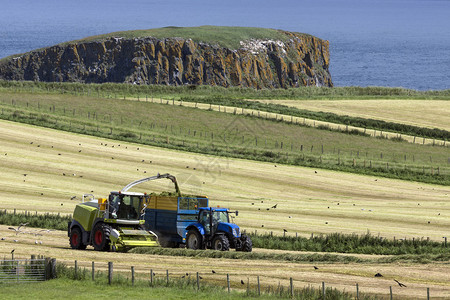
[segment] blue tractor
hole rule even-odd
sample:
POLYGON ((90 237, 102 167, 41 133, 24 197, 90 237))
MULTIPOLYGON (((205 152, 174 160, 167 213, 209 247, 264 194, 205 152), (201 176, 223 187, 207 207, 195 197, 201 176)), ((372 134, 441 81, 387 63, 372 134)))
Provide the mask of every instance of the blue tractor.
MULTIPOLYGON (((211 249, 223 251, 227 251, 231 248, 233 248, 237 251, 252 252, 252 240, 246 235, 241 234, 239 226, 230 222, 230 211, 224 208, 200 207, 198 210, 198 217, 197 222, 189 225, 186 229, 186 248, 195 250, 200 249, 211 249)), ((236 215, 239 215, 236 210, 236 215)))

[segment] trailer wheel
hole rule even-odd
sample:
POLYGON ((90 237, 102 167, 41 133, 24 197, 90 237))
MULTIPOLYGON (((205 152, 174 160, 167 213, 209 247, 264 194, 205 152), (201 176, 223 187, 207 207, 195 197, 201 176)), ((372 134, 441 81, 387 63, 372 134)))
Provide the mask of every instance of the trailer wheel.
POLYGON ((93 236, 92 237, 92 243, 96 251, 105 251, 109 250, 110 246, 110 238, 109 240, 110 232, 110 227, 107 225, 103 223, 98 223, 94 228, 92 232, 93 236))
POLYGON ((228 251, 230 247, 230 244, 228 238, 224 235, 219 235, 214 238, 212 243, 214 251, 215 250, 224 251, 228 251))
POLYGON ((187 235, 186 242, 186 247, 189 249, 197 250, 202 248, 202 237, 200 233, 195 229, 191 229, 188 233, 187 235))
POLYGON ((70 232, 70 240, 69 240, 71 248, 73 249, 82 250, 86 249, 86 245, 82 243, 82 232, 80 228, 76 227, 74 227, 70 232))
POLYGON ((252 252, 252 242, 249 236, 244 235, 241 237, 242 247, 242 251, 245 252, 252 252))

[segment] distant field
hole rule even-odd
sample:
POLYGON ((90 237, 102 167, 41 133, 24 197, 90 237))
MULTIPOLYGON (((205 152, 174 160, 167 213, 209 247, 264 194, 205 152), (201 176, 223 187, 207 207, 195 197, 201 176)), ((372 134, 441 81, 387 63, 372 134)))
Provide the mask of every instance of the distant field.
MULTIPOLYGON (((415 145, 409 143, 307 127, 259 117, 244 116, 230 112, 226 114, 194 108, 191 102, 188 107, 177 105, 172 105, 173 101, 148 98, 141 98, 139 102, 81 96, 45 94, 11 93, 1 92, 0 97, 1 113, 11 119, 54 128, 122 139, 166 147, 217 155, 238 157, 265 161, 282 162, 299 165, 313 165, 320 168, 328 168, 360 173, 369 172, 397 172, 390 175, 399 178, 429 182, 446 182, 450 171, 447 159, 449 154, 448 147, 435 147, 419 144, 423 140, 418 138, 415 145)), ((273 113, 270 118, 276 118, 273 113)), ((433 142, 428 138, 427 143, 433 142)))
POLYGON ((450 130, 450 101, 446 100, 421 100, 393 99, 359 100, 354 99, 352 100, 255 100, 264 103, 273 103, 314 111, 332 112, 341 115, 345 115, 376 119, 422 127, 435 128, 450 130))

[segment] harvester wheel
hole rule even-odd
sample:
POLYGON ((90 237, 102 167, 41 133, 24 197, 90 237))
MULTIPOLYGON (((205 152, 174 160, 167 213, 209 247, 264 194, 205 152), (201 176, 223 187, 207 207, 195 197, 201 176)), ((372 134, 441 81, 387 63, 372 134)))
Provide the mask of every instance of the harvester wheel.
POLYGON ((186 248, 190 249, 197 250, 202 248, 202 237, 200 233, 195 229, 191 229, 188 233, 187 235, 186 242, 186 248))
POLYGON ((86 249, 86 245, 82 243, 82 233, 80 229, 81 228, 75 227, 70 232, 70 245, 72 249, 82 250, 86 249))
POLYGON ((245 252, 252 252, 252 242, 249 236, 244 235, 241 237, 242 243, 242 251, 245 252))
POLYGON ((219 235, 214 238, 212 243, 214 251, 215 250, 224 251, 228 251, 230 247, 230 244, 228 238, 224 235, 219 235))
POLYGON ((109 240, 110 232, 110 227, 107 225, 103 223, 98 223, 94 228, 92 232, 93 236, 92 237, 92 243, 94 247, 95 250, 100 251, 105 251, 109 250, 110 246, 110 238, 109 240))

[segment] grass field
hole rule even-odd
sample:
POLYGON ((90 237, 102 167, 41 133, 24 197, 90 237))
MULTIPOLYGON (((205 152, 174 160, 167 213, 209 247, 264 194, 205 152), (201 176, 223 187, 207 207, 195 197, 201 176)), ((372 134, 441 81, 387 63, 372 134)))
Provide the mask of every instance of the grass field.
MULTIPOLYGON (((288 235, 298 234, 308 236, 312 233, 353 232, 360 233, 371 232, 387 238, 428 237, 441 242, 449 226, 450 207, 448 203, 449 192, 446 186, 441 186, 315 169, 201 155, 97 138, 4 121, 0 121, 0 138, 2 145, 0 156, 1 191, 0 206, 10 210, 15 208, 29 211, 71 213, 78 200, 70 200, 71 196, 93 191, 96 196, 104 196, 136 179, 164 172, 176 174, 183 192, 209 195, 212 204, 239 210, 240 214, 235 221, 247 231, 270 232, 281 236, 283 228, 288 228, 288 235), (270 209, 274 204, 278 204, 277 209, 270 209)), ((71 264, 77 258, 81 265, 88 267, 91 261, 99 262, 99 268, 106 268, 106 261, 113 261, 120 265, 126 261, 118 270, 127 271, 131 265, 139 266, 136 271, 144 277, 151 267, 162 277, 167 268, 175 276, 180 276, 186 272, 200 271, 211 282, 224 282, 223 277, 226 272, 232 276, 234 288, 239 288, 239 281, 248 277, 252 285, 256 285, 256 276, 260 274, 262 286, 282 284, 287 286, 289 277, 293 277, 296 286, 311 285, 318 287, 322 281, 341 290, 353 291, 355 282, 360 283, 360 291, 386 295, 396 279, 407 284, 408 290, 393 287, 395 295, 426 297, 426 287, 430 287, 433 295, 443 297, 450 296, 446 263, 417 264, 411 263, 366 263, 363 267, 355 263, 317 263, 320 271, 315 273, 311 263, 295 263, 267 260, 240 260, 197 258, 75 251, 68 249, 67 233, 63 232, 51 232, 41 238, 43 244, 35 244, 37 238, 29 234, 17 236, 5 226, 0 226, 0 234, 8 239, 0 243, 0 255, 8 255, 13 248, 19 255, 43 254, 71 264), (381 272, 385 278, 375 280, 372 275, 381 272), (213 266, 217 274, 210 274, 213 266)), ((142 185, 148 191, 160 191, 174 188, 166 182, 142 185)))
MULTIPOLYGON (((160 173, 168 172, 177 176, 183 193, 207 194, 215 205, 225 206, 242 211, 235 221, 250 231, 282 233, 287 228, 291 235, 297 232, 302 235, 337 232, 363 234, 368 231, 386 237, 427 237, 439 241, 447 234, 450 210, 448 203, 449 192, 447 187, 316 169, 202 155, 126 143, 67 133, 9 122, 1 121, 0 134, 2 149, 0 156, 0 174, 3 185, 0 202, 2 208, 34 211, 72 213, 76 201, 70 200, 71 196, 93 191, 96 196, 105 196, 112 190, 117 190, 136 179, 160 173), (277 209, 270 208, 278 203, 277 209)), ((146 184, 143 188, 156 192, 174 188, 165 182, 146 184)))
MULTIPOLYGON (((15 258, 27 258, 34 253, 56 258, 58 262, 62 262, 71 267, 74 267, 74 260, 78 261, 79 268, 86 268, 89 272, 93 260, 97 271, 106 271, 108 261, 113 261, 115 274, 119 273, 126 277, 131 278, 130 267, 135 266, 136 280, 148 280, 151 268, 155 274, 155 279, 165 280, 167 269, 171 279, 178 279, 187 273, 192 275, 198 271, 204 282, 226 288, 226 274, 230 275, 231 289, 236 290, 246 289, 239 281, 250 282, 251 289, 255 291, 258 275, 263 291, 269 286, 276 288, 279 284, 287 288, 289 284, 289 277, 293 278, 295 287, 311 286, 319 289, 323 280, 327 286, 351 293, 355 293, 355 286, 357 282, 361 293, 382 295, 387 296, 391 285, 396 299, 406 299, 412 295, 418 299, 426 297, 426 288, 429 287, 433 298, 439 298, 443 299, 450 296, 450 285, 448 279, 448 263, 388 263, 370 262, 364 263, 308 262, 294 262, 270 260, 243 260, 219 258, 203 258, 126 253, 95 252, 90 248, 85 251, 77 251, 69 249, 67 234, 62 231, 53 231, 39 238, 43 243, 35 245, 35 236, 25 234, 17 236, 6 227, 0 224, 0 235, 7 239, 0 242, 0 255, 9 258, 11 249, 16 249, 15 258), (400 289, 393 280, 395 279, 407 285, 408 289, 400 289), (380 273, 384 276, 378 279, 374 277, 374 273, 380 273), (17 239, 18 243, 11 240, 17 239), (314 266, 318 267, 317 271, 314 266)), ((376 260, 385 256, 367 255, 351 255, 358 257, 376 260)), ((255 249, 255 253, 263 253, 269 250, 255 249)), ((273 253, 283 253, 283 251, 270 250, 273 253)))
POLYGON ((84 96, 42 94, 10 93, 0 93, 2 117, 43 126, 132 141, 165 147, 223 156, 229 156, 299 165, 310 165, 318 167, 361 173, 378 174, 393 177, 445 184, 449 180, 448 147, 434 147, 427 145, 406 143, 354 134, 324 130, 262 118, 222 113, 197 109, 178 105, 170 105, 148 101, 126 101, 119 99, 100 99, 84 96))
POLYGON ((450 130, 449 113, 450 115, 450 101, 446 100, 429 100, 387 99, 345 100, 342 99, 338 100, 256 100, 265 103, 274 103, 314 111, 332 112, 337 114, 376 119, 392 122, 412 125, 421 127, 436 128, 450 130))

